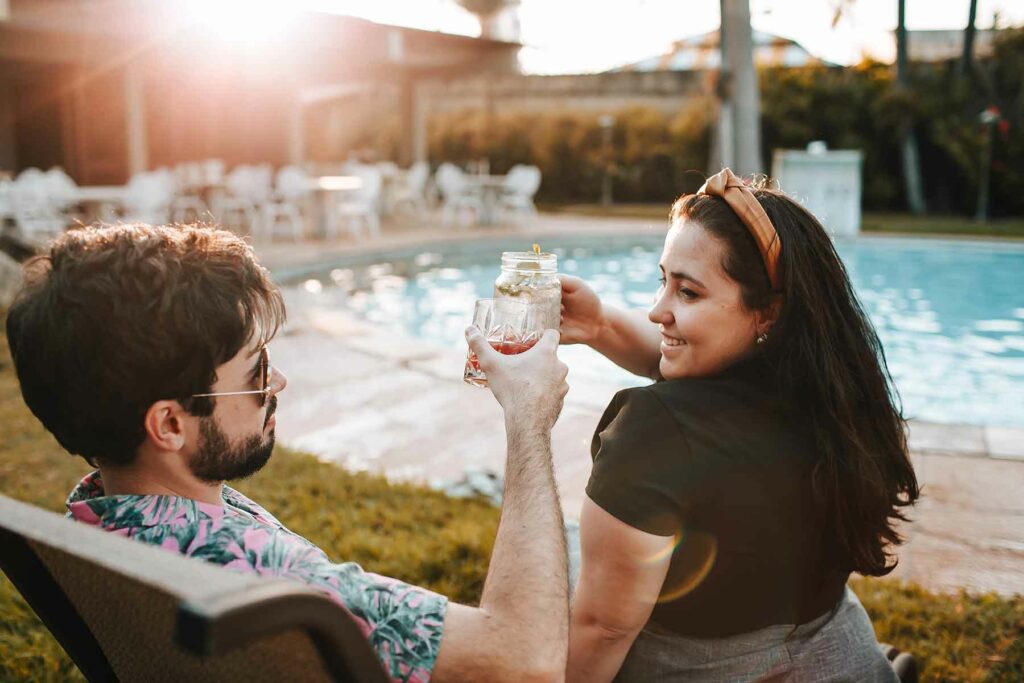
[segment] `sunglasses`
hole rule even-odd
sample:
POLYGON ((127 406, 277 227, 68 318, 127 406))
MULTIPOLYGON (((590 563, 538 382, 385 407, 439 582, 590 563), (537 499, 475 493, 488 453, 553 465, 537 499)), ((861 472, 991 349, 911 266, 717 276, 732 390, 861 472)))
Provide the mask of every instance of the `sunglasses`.
POLYGON ((269 398, 271 391, 271 383, 272 367, 270 363, 269 351, 267 346, 263 346, 260 350, 259 364, 258 369, 261 389, 242 391, 202 393, 190 395, 190 398, 244 395, 258 395, 258 402, 260 407, 264 406, 269 398))

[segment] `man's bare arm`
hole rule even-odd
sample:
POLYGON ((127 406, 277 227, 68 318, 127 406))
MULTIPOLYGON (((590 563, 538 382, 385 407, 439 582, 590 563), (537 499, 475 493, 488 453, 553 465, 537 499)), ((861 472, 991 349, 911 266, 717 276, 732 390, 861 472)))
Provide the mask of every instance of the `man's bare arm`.
POLYGON ((469 337, 494 394, 504 408, 507 439, 506 479, 502 513, 480 607, 450 604, 446 618, 440 651, 433 675, 435 681, 555 681, 564 678, 568 644, 568 593, 567 560, 562 518, 551 460, 550 432, 557 418, 568 386, 564 383, 567 369, 555 356, 558 334, 550 330, 534 349, 518 356, 502 357, 491 349, 477 332, 469 337))

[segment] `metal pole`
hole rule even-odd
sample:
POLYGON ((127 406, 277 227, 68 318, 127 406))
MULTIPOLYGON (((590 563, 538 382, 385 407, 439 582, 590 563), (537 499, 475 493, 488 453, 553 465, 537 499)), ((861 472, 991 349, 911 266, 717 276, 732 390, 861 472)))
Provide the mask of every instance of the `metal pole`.
POLYGON ((988 222, 989 212, 989 201, 990 171, 992 156, 993 137, 994 127, 1000 116, 993 109, 987 109, 980 115, 980 121, 985 127, 980 159, 978 193, 975 220, 980 223, 988 222))
POLYGON ((612 190, 612 171, 613 161, 612 136, 615 119, 610 115, 602 115, 598 120, 602 130, 602 148, 604 159, 604 172, 602 180, 601 201, 601 206, 609 206, 613 203, 612 190))

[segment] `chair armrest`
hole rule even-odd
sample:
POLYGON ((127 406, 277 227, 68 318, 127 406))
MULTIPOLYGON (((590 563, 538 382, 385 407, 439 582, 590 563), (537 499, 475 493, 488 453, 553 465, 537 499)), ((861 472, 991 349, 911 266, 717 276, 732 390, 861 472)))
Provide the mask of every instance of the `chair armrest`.
POLYGON ((268 581, 263 585, 229 593, 201 603, 183 602, 178 609, 175 639, 184 650, 199 656, 217 656, 261 638, 290 630, 302 630, 308 635, 322 658, 325 668, 336 680, 372 683, 384 683, 388 680, 377 657, 351 615, 342 607, 325 596, 299 584, 283 581, 268 581))

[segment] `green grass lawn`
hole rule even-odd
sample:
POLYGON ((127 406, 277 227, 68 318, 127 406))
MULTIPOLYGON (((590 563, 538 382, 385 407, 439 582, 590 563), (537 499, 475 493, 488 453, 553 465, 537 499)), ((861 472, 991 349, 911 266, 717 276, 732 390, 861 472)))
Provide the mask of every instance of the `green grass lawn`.
MULTIPOLYGON (((452 499, 422 487, 390 484, 380 477, 351 473, 307 455, 280 448, 263 472, 236 487, 265 506, 289 527, 321 546, 333 559, 358 561, 367 569, 422 585, 471 604, 479 598, 499 512, 484 502, 452 499)), ((1024 681, 1024 596, 1008 599, 992 595, 934 595, 916 586, 883 580, 855 580, 852 584, 872 616, 880 639, 916 654, 924 666, 924 681, 1024 681)), ((4 338, 0 332, 0 493, 60 512, 65 496, 89 466, 62 450, 22 404, 4 338)), ((0 680, 53 682, 84 679, 4 576, 0 575, 0 680)))
MULTIPOLYGON (((1024 239, 1024 218, 1000 218, 981 224, 974 222, 970 217, 953 216, 865 213, 862 219, 862 231, 866 233, 880 233, 914 235, 991 237, 1024 239)), ((596 204, 541 204, 540 210, 551 213, 563 213, 599 217, 634 218, 667 222, 670 205, 666 204, 616 204, 606 207, 596 204)))

